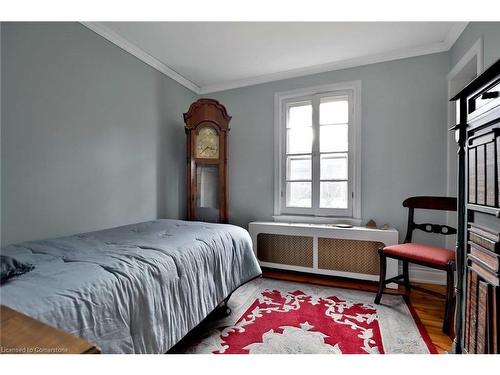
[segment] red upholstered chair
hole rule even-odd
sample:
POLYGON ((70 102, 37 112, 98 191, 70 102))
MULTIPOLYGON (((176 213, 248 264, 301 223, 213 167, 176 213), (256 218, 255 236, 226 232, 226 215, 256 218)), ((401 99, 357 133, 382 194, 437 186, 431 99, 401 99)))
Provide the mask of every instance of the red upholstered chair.
MULTIPOLYGON (((435 233, 445 235, 456 234, 456 229, 445 225, 431 224, 430 223, 418 224, 414 222, 414 209, 422 209, 448 211, 457 211, 457 202, 456 198, 446 197, 410 197, 403 202, 403 206, 409 208, 408 219, 408 226, 404 243, 386 247, 379 249, 380 261, 380 279, 378 292, 375 299, 375 303, 379 305, 386 284, 393 282, 402 283, 408 293, 412 287, 409 281, 408 263, 413 263, 440 270, 446 271, 447 279, 445 314, 443 325, 443 331, 449 335, 454 303, 454 286, 455 252, 452 250, 425 244, 412 242, 412 238, 413 230, 418 229, 430 233, 435 233), (386 281, 386 258, 398 259, 403 263, 403 273, 386 281)), ((433 294, 438 293, 416 286, 412 288, 433 294)))

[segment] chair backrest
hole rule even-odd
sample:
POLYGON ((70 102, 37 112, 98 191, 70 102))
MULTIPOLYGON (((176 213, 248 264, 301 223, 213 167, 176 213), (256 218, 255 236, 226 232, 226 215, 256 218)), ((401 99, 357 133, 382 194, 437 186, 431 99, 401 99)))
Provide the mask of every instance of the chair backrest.
POLYGON ((445 235, 449 235, 456 234, 456 229, 446 225, 427 223, 416 224, 414 220, 414 209, 422 209, 446 211, 457 211, 457 199, 453 197, 418 196, 408 198, 403 202, 403 206, 409 208, 408 217, 408 224, 407 231, 404 243, 409 243, 412 239, 413 230, 417 229, 429 233, 435 233, 445 235))

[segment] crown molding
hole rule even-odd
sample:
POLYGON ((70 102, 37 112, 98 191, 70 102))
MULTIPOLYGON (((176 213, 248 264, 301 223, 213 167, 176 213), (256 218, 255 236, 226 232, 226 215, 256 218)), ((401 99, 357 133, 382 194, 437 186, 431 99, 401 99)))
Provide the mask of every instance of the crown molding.
POLYGON ((254 77, 217 84, 202 86, 200 89, 200 94, 204 94, 216 92, 275 81, 327 72, 383 62, 448 51, 449 47, 443 42, 439 42, 428 45, 410 48, 409 49, 393 51, 385 53, 323 64, 305 68, 296 69, 254 77))
POLYGON ((454 26, 450 29, 445 38, 444 42, 447 47, 448 47, 448 50, 452 47, 463 32, 467 26, 468 26, 469 22, 456 22, 454 26))
POLYGON ((79 22, 84 26, 111 42, 150 66, 174 80, 195 93, 200 95, 200 87, 184 77, 157 59, 127 40, 106 26, 99 22, 79 22))
POLYGON ((453 45, 468 25, 470 22, 456 22, 447 34, 443 41, 426 45, 368 56, 329 63, 304 68, 296 69, 280 72, 244 79, 203 86, 200 89, 200 94, 204 94, 216 92, 280 80, 299 77, 314 74, 350 68, 389 61, 407 58, 448 51, 453 45))
POLYGON ((99 22, 79 22, 84 26, 113 43, 142 61, 199 95, 265 83, 275 81, 344 69, 424 55, 448 51, 453 45, 468 25, 468 22, 457 22, 450 30, 443 41, 422 46, 415 47, 368 56, 334 62, 308 67, 279 72, 237 80, 206 85, 201 87, 184 77, 160 61, 101 23, 99 22))

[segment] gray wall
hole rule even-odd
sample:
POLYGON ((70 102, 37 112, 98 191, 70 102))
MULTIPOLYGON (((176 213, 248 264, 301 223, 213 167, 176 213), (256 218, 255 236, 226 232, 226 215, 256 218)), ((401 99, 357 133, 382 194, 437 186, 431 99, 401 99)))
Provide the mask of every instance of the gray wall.
POLYGON ((500 22, 471 22, 464 31, 449 51, 450 55, 450 70, 472 46, 482 35, 483 39, 484 67, 485 69, 500 58, 500 22))
POLYGON ((196 98, 195 94, 79 24, 75 23, 2 23, 1 35, 2 77, 2 129, 1 150, 2 244, 77 233, 162 217, 183 217, 185 208, 185 150, 182 114, 196 98))
MULTIPOLYGON (((181 115, 197 96, 78 23, 3 23, 1 32, 2 74, 2 135, 1 144, 2 166, 2 244, 87 231, 160 217, 183 217, 185 208, 184 133, 181 115)), ((435 54, 290 79, 205 95, 221 100, 233 117, 229 138, 230 222, 245 227, 252 220, 270 220, 273 213, 273 135, 274 93, 278 91, 360 79, 362 83, 363 126, 362 135, 362 214, 364 222, 373 217, 379 224, 390 223, 403 232, 407 223, 401 201, 408 196, 420 194, 446 194, 446 75, 452 62, 477 39, 476 35, 485 34, 485 62, 491 64, 499 40, 497 26, 472 23, 466 30, 449 53, 435 54)))
POLYGON ((403 233, 406 227, 406 212, 400 204, 407 197, 413 195, 446 195, 446 161, 447 109, 446 104, 447 88, 445 76, 449 69, 448 53, 440 53, 296 78, 215 93, 208 95, 219 100, 227 107, 229 114, 233 116, 229 138, 229 166, 230 222, 246 227, 252 220, 271 220, 273 213, 274 92, 316 85, 357 80, 362 80, 362 216, 365 222, 372 218, 379 224, 390 223, 403 233))

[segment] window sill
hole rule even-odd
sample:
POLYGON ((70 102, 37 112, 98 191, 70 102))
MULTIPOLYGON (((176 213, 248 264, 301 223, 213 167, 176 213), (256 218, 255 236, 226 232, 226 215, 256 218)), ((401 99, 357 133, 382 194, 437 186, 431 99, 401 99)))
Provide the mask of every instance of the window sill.
POLYGON ((303 223, 319 223, 338 224, 342 223, 346 224, 350 224, 354 226, 360 226, 362 222, 362 218, 342 217, 329 217, 317 216, 295 215, 274 215, 273 218, 275 222, 303 223))

